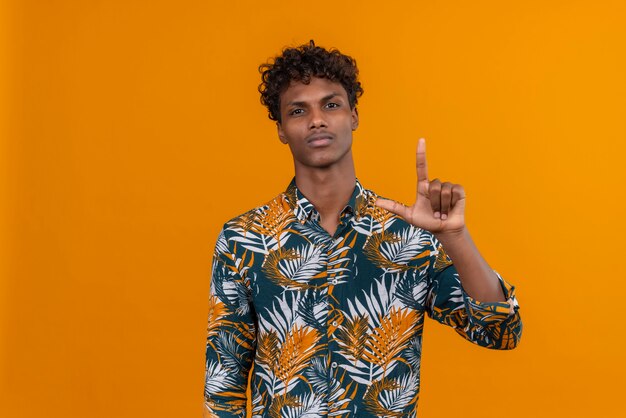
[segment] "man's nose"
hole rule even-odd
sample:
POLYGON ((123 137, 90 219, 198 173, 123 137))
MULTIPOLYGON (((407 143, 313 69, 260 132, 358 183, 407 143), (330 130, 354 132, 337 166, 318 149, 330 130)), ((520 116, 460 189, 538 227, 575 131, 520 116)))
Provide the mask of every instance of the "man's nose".
POLYGON ((310 111, 310 116, 309 125, 310 129, 314 129, 327 126, 327 122, 325 120, 324 115, 321 109, 314 109, 310 111))

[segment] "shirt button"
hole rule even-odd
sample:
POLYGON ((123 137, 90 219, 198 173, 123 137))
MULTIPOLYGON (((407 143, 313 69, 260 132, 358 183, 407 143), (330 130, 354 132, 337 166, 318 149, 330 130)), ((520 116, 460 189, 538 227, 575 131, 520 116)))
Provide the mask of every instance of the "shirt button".
POLYGON ((333 368, 337 368, 337 366, 338 366, 336 362, 332 362, 331 367, 333 368))
POLYGON ((338 279, 333 279, 332 282, 333 285, 336 285, 338 281, 336 280, 338 279))
POLYGON ((333 321, 332 324, 332 326, 337 327, 338 324, 337 321, 333 321))

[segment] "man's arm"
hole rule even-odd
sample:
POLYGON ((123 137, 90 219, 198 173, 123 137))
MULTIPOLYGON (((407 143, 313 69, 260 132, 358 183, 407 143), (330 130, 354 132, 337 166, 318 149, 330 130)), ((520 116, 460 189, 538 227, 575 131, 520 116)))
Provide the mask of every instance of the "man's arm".
POLYGON ((496 278, 499 292, 503 295, 506 302, 502 301, 482 302, 469 295, 465 290, 465 282, 461 282, 459 272, 441 243, 433 237, 433 248, 428 269, 428 291, 426 311, 430 317, 441 323, 452 327, 458 333, 466 339, 478 345, 493 349, 511 349, 516 347, 521 337, 522 331, 522 323, 515 294, 515 288, 504 280, 496 271, 490 270, 496 278))
POLYGON ((482 301, 504 301, 504 295, 500 287, 498 278, 481 255, 472 240, 466 227, 464 218, 465 202, 465 193, 462 185, 446 182, 442 183, 439 179, 429 180, 426 156, 426 146, 424 138, 419 140, 416 155, 417 187, 417 194, 415 203, 409 207, 394 201, 378 198, 377 205, 404 218, 408 222, 414 226, 427 230, 434 234, 454 263, 460 275, 465 290, 473 297, 482 301))
POLYGON ((425 139, 419 139, 416 156, 417 186, 417 194, 415 203, 409 207, 394 201, 378 198, 377 205, 398 215, 414 226, 431 232, 435 236, 434 251, 436 259, 432 260, 431 281, 432 302, 429 314, 441 322, 450 325, 467 338, 479 344, 493 348, 513 348, 521 335, 521 322, 512 286, 508 285, 487 263, 481 255, 473 242, 465 225, 464 213, 466 196, 463 187, 458 184, 428 179, 425 139))
POLYGON ((215 417, 242 418, 246 416, 246 394, 248 375, 253 360, 256 335, 249 283, 243 278, 238 269, 240 262, 228 243, 223 230, 217 241, 213 261, 209 300, 209 308, 206 353, 204 397, 204 417, 215 417))
POLYGON ((459 232, 435 234, 435 235, 454 264, 459 275, 464 289, 472 298, 485 302, 500 302, 505 301, 503 291, 497 276, 484 259, 479 252, 466 228, 459 232))

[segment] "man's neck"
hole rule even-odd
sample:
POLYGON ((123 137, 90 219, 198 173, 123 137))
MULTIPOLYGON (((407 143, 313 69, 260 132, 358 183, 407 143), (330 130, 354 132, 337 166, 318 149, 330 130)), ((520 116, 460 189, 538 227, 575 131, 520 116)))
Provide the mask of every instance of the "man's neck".
POLYGON ((309 200, 320 214, 322 227, 328 231, 332 236, 339 222, 339 214, 348 203, 354 190, 356 180, 354 166, 350 160, 350 163, 344 167, 331 167, 327 169, 318 169, 300 168, 296 167, 296 184, 301 193, 309 200))

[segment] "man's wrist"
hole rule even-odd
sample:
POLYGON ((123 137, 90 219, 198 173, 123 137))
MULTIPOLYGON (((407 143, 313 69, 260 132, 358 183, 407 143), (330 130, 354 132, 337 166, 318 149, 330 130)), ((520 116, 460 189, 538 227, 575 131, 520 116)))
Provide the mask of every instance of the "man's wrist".
POLYGON ((445 247, 457 244, 470 239, 469 233, 465 225, 462 229, 453 231, 447 231, 433 234, 438 241, 445 247))

